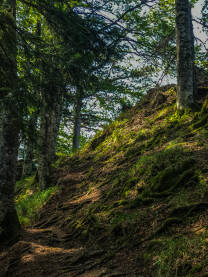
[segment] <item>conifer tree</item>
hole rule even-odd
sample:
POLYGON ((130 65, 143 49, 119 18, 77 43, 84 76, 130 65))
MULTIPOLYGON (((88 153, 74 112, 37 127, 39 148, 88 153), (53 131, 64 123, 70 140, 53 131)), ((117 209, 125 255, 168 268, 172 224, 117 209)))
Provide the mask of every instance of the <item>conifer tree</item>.
POLYGON ((191 107, 194 102, 195 85, 194 62, 194 45, 193 28, 192 21, 191 8, 189 0, 176 0, 175 4, 176 10, 176 35, 177 57, 177 107, 179 110, 183 110, 186 108, 191 107))
POLYGON ((4 23, 1 34, 0 42, 1 68, 2 75, 0 76, 1 92, 0 127, 0 242, 7 243, 13 242, 18 236, 20 227, 16 211, 14 205, 14 189, 15 181, 18 146, 19 124, 18 115, 18 106, 17 102, 18 88, 16 61, 17 48, 16 41, 16 0, 4 1, 3 6, 1 6, 0 16, 4 23))

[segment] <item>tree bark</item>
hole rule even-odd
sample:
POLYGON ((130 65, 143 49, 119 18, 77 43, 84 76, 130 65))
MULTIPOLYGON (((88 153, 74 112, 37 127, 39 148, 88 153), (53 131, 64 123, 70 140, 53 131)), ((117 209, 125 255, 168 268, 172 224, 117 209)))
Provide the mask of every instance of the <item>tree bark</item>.
POLYGON ((81 117, 82 99, 82 92, 81 88, 78 88, 77 91, 76 98, 75 96, 74 113, 74 121, 73 136, 73 140, 72 151, 75 152, 80 148, 80 143, 81 125, 81 117))
POLYGON ((10 110, 10 111, 1 112, 0 119, 0 242, 13 242, 18 236, 19 231, 20 227, 17 215, 14 204, 14 189, 16 177, 16 170, 18 147, 18 135, 19 131, 18 124, 15 111, 10 110))
POLYGON ((18 109, 18 105, 15 98, 16 94, 17 84, 16 57, 16 31, 14 27, 16 18, 16 0, 9 0, 5 3, 8 10, 8 14, 9 22, 13 22, 10 26, 8 24, 7 33, 2 33, 1 44, 5 46, 7 50, 7 56, 4 61, 4 77, 0 77, 2 87, 6 87, 8 91, 3 92, 3 99, 1 100, 0 113, 0 244, 4 244, 13 243, 17 238, 19 234, 20 226, 14 204, 14 190, 16 175, 17 156, 19 143, 18 140, 19 132, 18 109), (8 36, 10 36, 8 41, 8 36))
POLYGON ((31 175, 33 172, 33 163, 35 147, 36 143, 35 144, 36 138, 36 134, 37 114, 35 111, 31 116, 29 120, 28 126, 28 130, 26 142, 26 154, 24 162, 23 167, 22 177, 24 178, 31 175))
POLYGON ((39 143, 39 153, 38 168, 38 172, 40 188, 43 190, 50 186, 50 164, 54 162, 56 155, 56 143, 60 124, 61 116, 61 100, 62 96, 57 92, 56 99, 53 98, 49 99, 46 92, 43 94, 40 120, 39 143))
POLYGON ((180 110, 184 110, 184 109, 192 106, 194 102, 195 86, 194 60, 194 43, 193 30, 191 10, 190 4, 188 0, 175 0, 176 10, 176 35, 177 57, 177 108, 180 110))

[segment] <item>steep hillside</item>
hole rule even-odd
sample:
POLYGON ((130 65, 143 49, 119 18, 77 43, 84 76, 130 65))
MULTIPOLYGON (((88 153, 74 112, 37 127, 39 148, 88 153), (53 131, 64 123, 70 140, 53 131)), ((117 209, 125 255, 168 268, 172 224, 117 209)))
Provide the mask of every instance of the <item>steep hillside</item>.
POLYGON ((59 187, 40 212, 38 221, 32 226, 22 231, 21 240, 9 249, 3 251, 0 256, 0 276, 73 276, 88 277, 143 276, 151 277, 160 276, 208 276, 208 122, 208 100, 206 100, 207 88, 199 88, 200 99, 193 112, 187 111, 181 115, 175 108, 175 87, 167 86, 159 89, 153 89, 143 98, 139 104, 127 112, 96 135, 94 139, 79 153, 71 157, 60 158, 53 166, 53 184, 59 187))

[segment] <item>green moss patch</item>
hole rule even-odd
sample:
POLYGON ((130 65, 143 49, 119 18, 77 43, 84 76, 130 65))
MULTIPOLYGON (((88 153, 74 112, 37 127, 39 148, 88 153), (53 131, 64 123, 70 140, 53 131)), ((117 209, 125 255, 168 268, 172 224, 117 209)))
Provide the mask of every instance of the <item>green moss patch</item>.
POLYGON ((182 188, 180 187, 186 185, 186 186, 195 184, 198 180, 197 175, 196 177, 194 167, 195 161, 191 158, 187 158, 187 159, 167 167, 161 171, 155 176, 151 179, 150 180, 151 186, 151 190, 154 192, 172 191, 177 188, 182 188))
POLYGON ((194 237, 190 238, 186 236, 177 237, 165 238, 161 239, 154 244, 155 240, 149 243, 149 250, 152 254, 148 256, 153 260, 152 261, 155 272, 154 276, 160 277, 167 276, 165 277, 180 276, 194 277, 197 276, 205 276, 206 268, 206 256, 207 246, 205 240, 198 237, 194 237))
POLYGON ((20 195, 15 199, 16 208, 20 223, 23 225, 29 225, 33 223, 34 223, 34 221, 38 219, 38 214, 40 210, 47 201, 52 194, 57 191, 57 187, 52 187, 48 189, 43 191, 39 191, 33 192, 31 191, 27 191, 25 195, 20 195))
POLYGON ((52 194, 57 191, 57 187, 53 186, 46 190, 42 191, 38 188, 38 184, 36 181, 36 174, 21 180, 16 183, 15 192, 16 190, 15 204, 20 223, 23 225, 29 225, 33 223, 34 221, 38 219, 38 214, 40 210, 47 201, 52 194))

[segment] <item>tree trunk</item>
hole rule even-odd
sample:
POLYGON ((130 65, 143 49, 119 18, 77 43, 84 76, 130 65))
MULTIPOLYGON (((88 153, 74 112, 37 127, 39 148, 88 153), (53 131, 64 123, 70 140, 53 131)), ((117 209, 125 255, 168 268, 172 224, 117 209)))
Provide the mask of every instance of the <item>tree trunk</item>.
POLYGON ((41 109, 40 121, 39 142, 39 155, 38 168, 38 172, 40 187, 43 190, 50 186, 50 164, 54 162, 55 158, 56 150, 56 143, 60 124, 61 116, 61 95, 59 99, 52 99, 53 103, 48 100, 45 93, 42 100, 43 105, 41 109))
MULTIPOLYGON (((15 99, 17 84, 16 57, 16 31, 11 23, 6 29, 8 33, 2 33, 1 44, 5 46, 7 50, 7 57, 5 57, 3 61, 4 67, 4 77, 0 76, 0 82, 2 87, 6 87, 8 91, 3 92, 3 99, 1 100, 0 115, 0 245, 14 242, 18 237, 20 226, 14 204, 14 188, 15 184, 18 146, 19 142, 18 141, 19 132, 18 109, 17 101, 15 99)), ((10 15, 8 13, 9 22, 12 21, 15 23, 16 13, 16 0, 6 2, 10 15), (13 18, 9 18, 12 16, 13 14, 13 18)))
POLYGON ((177 107, 179 110, 183 110, 186 108, 191 107, 194 102, 195 86, 194 61, 194 47, 193 28, 192 21, 191 8, 188 0, 176 0, 176 33, 177 55, 177 107))
POLYGON ((16 170, 18 147, 18 134, 19 132, 17 119, 15 111, 5 111, 4 114, 1 110, 0 121, 0 242, 12 242, 17 238, 19 231, 20 227, 16 212, 14 205, 14 188, 16 177, 16 170))
POLYGON ((35 111, 31 116, 29 120, 28 127, 28 132, 26 142, 26 154, 24 162, 23 167, 22 177, 24 178, 31 175, 33 171, 33 163, 35 146, 36 136, 36 130, 37 118, 37 114, 35 111))
POLYGON ((81 115, 82 101, 82 97, 81 88, 78 88, 75 100, 74 111, 74 120, 73 137, 73 143, 72 148, 73 152, 76 152, 80 147, 80 143, 81 125, 81 115))
POLYGON ((33 161, 34 157, 33 153, 34 149, 34 145, 33 142, 30 141, 30 139, 27 139, 26 152, 25 160, 24 161, 22 174, 22 178, 24 178, 31 175, 33 171, 33 161))

